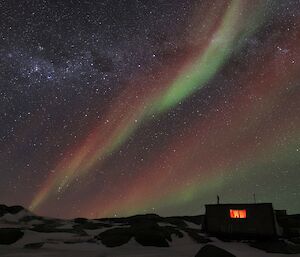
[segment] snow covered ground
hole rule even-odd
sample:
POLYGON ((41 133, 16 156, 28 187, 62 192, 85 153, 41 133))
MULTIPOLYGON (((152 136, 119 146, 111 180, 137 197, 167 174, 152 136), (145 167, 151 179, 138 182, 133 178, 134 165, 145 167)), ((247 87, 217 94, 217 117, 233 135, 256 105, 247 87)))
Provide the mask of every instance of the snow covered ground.
MULTIPOLYGON (((203 245, 196 244, 186 237, 185 238, 176 240, 172 243, 171 247, 166 248, 156 247, 142 246, 133 240, 122 246, 111 248, 106 247, 100 244, 86 243, 71 244, 71 245, 55 242, 47 243, 40 249, 25 249, 19 244, 7 246, 0 246, 0 256, 7 257, 29 257, 34 256, 57 257, 61 256, 66 257, 110 257, 120 256, 133 257, 164 257, 168 256, 181 257, 195 256, 196 254, 203 245)), ((230 252, 236 256, 245 257, 252 257, 259 256, 257 257, 272 256, 276 257, 291 256, 300 256, 300 254, 288 255, 290 254, 275 254, 265 253, 264 251, 253 248, 242 243, 230 243, 218 242, 217 240, 211 244, 213 244, 230 252)))
POLYGON ((155 215, 149 219, 145 215, 145 223, 142 216, 133 221, 129 220, 116 221, 100 220, 55 220, 37 217, 23 210, 17 213, 8 213, 0 215, 0 257, 30 257, 34 256, 45 257, 113 257, 119 256, 134 257, 138 256, 141 257, 194 257, 200 249, 206 245, 213 245, 225 250, 237 257, 264 257, 272 256, 276 257, 291 256, 300 256, 300 254, 289 254, 267 253, 265 251, 254 248, 245 243, 236 241, 225 242, 213 237, 209 238, 201 232, 201 224, 188 220, 178 218, 174 219, 159 220, 159 222, 153 222, 153 220, 160 219, 165 219, 155 215), (10 244, 1 244, 1 228, 16 228, 24 234, 17 240, 10 244), (123 233, 125 238, 129 236, 125 233, 133 233, 129 240, 122 242, 119 246, 111 247, 104 246, 108 239, 119 244, 124 238, 118 238, 119 234, 108 234, 104 236, 103 232, 116 231, 123 233), (168 247, 146 246, 141 244, 163 243, 165 239, 160 235, 165 235, 168 247), (148 239, 147 228, 154 233, 148 239), (200 237, 200 242, 194 239, 193 233, 200 237), (140 234, 141 233, 140 239, 135 240, 140 234), (155 229, 160 230, 157 235, 155 229), (159 239, 156 243, 155 235, 159 239), (167 237, 170 232, 171 238, 167 237), (102 237, 96 237, 102 234, 102 237), (211 242, 205 242, 206 239, 211 242))

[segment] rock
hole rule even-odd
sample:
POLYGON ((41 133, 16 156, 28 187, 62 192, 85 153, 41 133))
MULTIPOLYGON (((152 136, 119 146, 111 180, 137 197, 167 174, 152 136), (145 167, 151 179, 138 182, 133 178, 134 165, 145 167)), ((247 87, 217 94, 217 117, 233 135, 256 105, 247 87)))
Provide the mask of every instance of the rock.
POLYGON ((213 245, 205 245, 205 246, 201 248, 199 252, 194 256, 197 257, 234 257, 236 256, 232 254, 223 249, 220 248, 213 245))
POLYGON ((169 247, 169 245, 168 241, 172 241, 172 239, 171 235, 174 234, 178 236, 179 237, 183 237, 183 234, 178 230, 173 227, 169 226, 163 226, 165 227, 160 226, 155 222, 151 220, 146 220, 143 222, 136 223, 131 226, 131 228, 133 232, 135 240, 139 243, 144 246, 168 247, 169 247))
POLYGON ((299 232, 300 226, 300 214, 295 214, 293 215, 285 215, 277 217, 277 220, 279 224, 283 229, 283 236, 286 237, 290 238, 293 237, 300 237, 300 230, 299 232))
POLYGON ((258 241, 250 244, 250 246, 263 250, 269 253, 274 253, 293 254, 300 253, 300 245, 293 244, 285 241, 283 240, 270 240, 268 241, 258 241))
POLYGON ((202 225, 204 222, 204 215, 199 215, 195 216, 186 216, 180 217, 186 221, 190 222, 197 225, 202 225))
POLYGON ((8 213, 8 207, 6 205, 2 205, 1 203, 0 208, 0 217, 1 217, 7 213, 8 213))
POLYGON ((81 224, 77 224, 73 225, 74 230, 75 229, 88 230, 93 230, 109 227, 110 227, 112 226, 104 223, 96 223, 87 221, 87 222, 81 224))
POLYGON ((36 243, 32 243, 24 245, 24 248, 29 249, 38 249, 42 247, 43 247, 44 243, 45 242, 40 242, 36 243))
POLYGON ((6 214, 16 214, 20 212, 26 210, 23 207, 18 205, 14 206, 9 206, 11 207, 4 205, 0 205, 0 217, 6 214))
POLYGON ((39 224, 34 225, 34 226, 31 230, 38 232, 48 233, 57 232, 57 229, 58 227, 63 225, 63 224, 55 222, 45 221, 43 222, 45 223, 39 224))
POLYGON ((89 221, 87 220, 89 219, 84 218, 75 218, 74 221, 75 223, 80 224, 84 224, 89 221))
POLYGON ((8 212, 11 214, 16 214, 20 212, 21 211, 26 210, 21 206, 15 205, 17 206, 12 206, 8 207, 8 212))
POLYGON ((23 237, 24 233, 19 229, 15 228, 0 228, 0 244, 4 244, 7 245, 12 244, 19 240, 19 239, 23 237))
POLYGON ((76 234, 81 236, 85 236, 88 235, 84 230, 78 227, 68 228, 60 228, 63 224, 56 221, 50 222, 52 221, 49 221, 42 224, 33 225, 35 226, 29 230, 38 232, 47 233, 71 233, 76 234))
POLYGON ((33 221, 40 221, 44 222, 45 220, 44 218, 39 216, 28 215, 23 217, 18 221, 26 223, 33 221))
POLYGON ((184 228, 188 226, 187 225, 182 219, 174 217, 167 217, 169 218, 164 218, 163 222, 165 222, 171 224, 175 226, 184 228))
POLYGON ((169 243, 172 239, 171 235, 174 234, 179 237, 183 237, 182 232, 173 227, 169 226, 162 227, 153 221, 148 219, 143 221, 139 220, 138 222, 132 224, 130 228, 116 228, 108 230, 103 232, 94 238, 101 240, 104 245, 111 247, 115 247, 127 243, 133 236, 137 242, 144 246, 168 247, 169 243))
POLYGON ((107 227, 111 227, 111 225, 105 223, 99 222, 92 222, 92 221, 85 218, 75 218, 74 221, 75 225, 73 225, 73 228, 77 229, 81 229, 94 230, 103 228, 107 227))
POLYGON ((200 235, 201 231, 202 230, 189 228, 185 228, 183 229, 195 242, 200 243, 206 244, 207 243, 212 241, 209 238, 205 237, 202 235, 200 235))
POLYGON ((130 228, 113 228, 115 229, 110 229, 101 233, 97 236, 94 238, 101 240, 101 241, 105 246, 110 247, 115 247, 123 245, 129 242, 129 240, 133 237, 132 232, 130 228))
POLYGON ((141 230, 137 232, 136 231, 134 238, 135 236, 135 240, 140 244, 144 246, 148 246, 165 247, 169 247, 169 244, 164 235, 165 234, 161 232, 163 231, 147 230, 141 230))

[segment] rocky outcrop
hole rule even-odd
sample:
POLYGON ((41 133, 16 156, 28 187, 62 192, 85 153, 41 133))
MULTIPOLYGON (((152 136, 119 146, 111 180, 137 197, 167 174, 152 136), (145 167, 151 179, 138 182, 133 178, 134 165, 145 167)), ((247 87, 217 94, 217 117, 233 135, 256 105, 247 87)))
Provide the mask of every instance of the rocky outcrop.
POLYGON ((201 248, 199 252, 194 256, 197 257, 234 257, 236 256, 232 254, 225 250, 220 248, 213 245, 205 245, 205 246, 201 248))
POLYGON ((16 228, 0 228, 0 245, 7 245, 12 244, 19 240, 19 239, 23 237, 24 233, 20 229, 16 228))
POLYGON ((169 242, 173 241, 171 236, 174 234, 178 237, 183 237, 183 233, 179 230, 173 227, 169 226, 160 226, 156 223, 152 221, 146 220, 142 221, 138 219, 138 222, 134 223, 128 228, 113 228, 101 233, 97 236, 95 238, 101 241, 105 245, 109 247, 114 247, 122 245, 128 242, 132 237, 140 244, 144 246, 169 247, 169 242))

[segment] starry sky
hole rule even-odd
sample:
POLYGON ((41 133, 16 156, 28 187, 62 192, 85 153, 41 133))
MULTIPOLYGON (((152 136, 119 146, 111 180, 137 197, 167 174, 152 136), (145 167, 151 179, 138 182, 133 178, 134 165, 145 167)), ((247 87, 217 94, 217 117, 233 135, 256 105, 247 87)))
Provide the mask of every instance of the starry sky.
POLYGON ((286 209, 291 213, 300 213, 300 3, 296 0, 159 0, 66 0, 62 1, 40 0, 0 0, 0 202, 10 205, 19 204, 40 215, 68 218, 77 217, 116 217, 144 213, 156 213, 162 215, 191 215, 203 213, 205 203, 215 203, 218 194, 221 202, 253 202, 254 193, 258 202, 272 202, 275 208, 286 209))

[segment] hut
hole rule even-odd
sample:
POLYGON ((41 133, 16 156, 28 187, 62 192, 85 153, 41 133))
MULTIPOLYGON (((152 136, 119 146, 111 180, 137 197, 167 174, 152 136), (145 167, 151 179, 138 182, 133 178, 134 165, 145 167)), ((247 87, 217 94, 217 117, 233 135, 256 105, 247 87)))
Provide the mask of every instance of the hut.
POLYGON ((207 233, 218 236, 223 236, 233 238, 266 238, 275 237, 278 235, 277 230, 277 223, 272 204, 270 203, 256 203, 252 204, 211 204, 205 205, 206 212, 205 215, 205 221, 204 228, 207 233))

